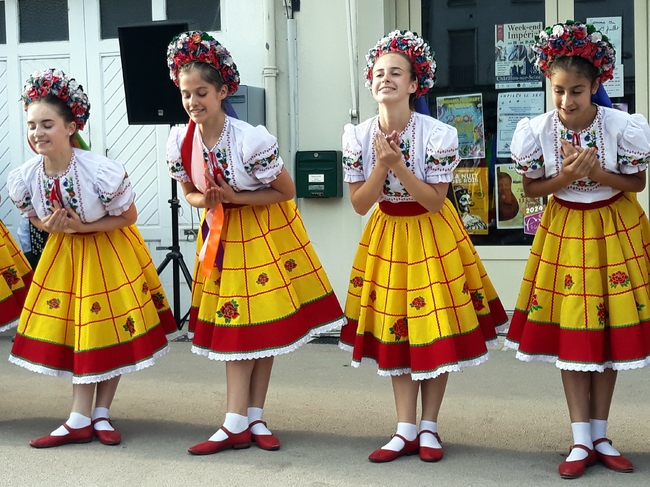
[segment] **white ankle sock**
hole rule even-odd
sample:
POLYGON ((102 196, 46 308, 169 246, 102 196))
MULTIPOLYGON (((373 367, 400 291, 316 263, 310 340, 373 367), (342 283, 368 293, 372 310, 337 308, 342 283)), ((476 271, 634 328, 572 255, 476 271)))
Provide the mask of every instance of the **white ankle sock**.
MULTIPOLYGON (((248 423, 249 425, 255 421, 262 420, 263 412, 263 408, 248 407, 248 423)), ((268 428, 262 423, 258 423, 251 427, 251 433, 257 435, 270 435, 272 434, 268 428)))
MULTIPOLYGON (((396 433, 402 436, 409 441, 415 440, 417 436, 417 428, 415 424, 408 423, 402 422, 398 422, 397 427, 396 433)), ((380 448, 394 451, 398 451, 402 449, 405 445, 403 440, 395 436, 385 445, 380 448)))
POLYGON ((425 420, 421 420, 420 425, 420 446, 439 449, 441 446, 437 438, 433 435, 429 433, 421 433, 425 430, 437 433, 437 422, 434 422, 425 420))
MULTIPOLYGON (((71 412, 70 416, 66 422, 69 427, 73 429, 77 429, 89 426, 91 422, 90 418, 79 413, 71 412)), ((51 436, 66 436, 70 432, 62 425, 51 433, 51 436)))
MULTIPOLYGON (((233 434, 237 434, 242 432, 248 428, 248 421, 247 416, 240 415, 236 413, 226 413, 225 420, 223 425, 229 432, 233 434)), ((209 441, 221 441, 225 440, 229 436, 220 428, 216 433, 209 438, 209 441)))
MULTIPOLYGON (((590 423, 582 422, 571 423, 573 435, 574 444, 578 444, 583 445, 590 449, 594 448, 591 438, 591 434, 590 423)), ((585 459, 588 455, 586 451, 580 448, 574 448, 565 461, 576 461, 585 459)))
MULTIPOLYGON (((606 438, 607 420, 590 419, 591 433, 591 438, 594 442, 599 439, 606 438)), ((620 453, 608 442, 602 442, 595 446, 597 451, 604 454, 612 456, 620 456, 620 453)))
MULTIPOLYGON (((101 407, 96 407, 93 413, 92 418, 93 421, 98 418, 109 418, 109 409, 101 407)), ((99 430, 114 431, 114 429, 109 422, 104 420, 105 421, 98 421, 93 425, 95 430, 99 430)))

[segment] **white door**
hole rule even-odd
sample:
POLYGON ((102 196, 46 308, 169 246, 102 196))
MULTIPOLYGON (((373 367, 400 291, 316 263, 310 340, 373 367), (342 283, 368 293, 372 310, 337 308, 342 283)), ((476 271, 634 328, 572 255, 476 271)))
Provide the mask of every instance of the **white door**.
MULTIPOLYGON (((19 100, 23 82, 33 71, 49 68, 58 68, 75 78, 84 88, 91 102, 91 116, 82 136, 91 145, 91 149, 123 163, 135 188, 139 227, 151 251, 154 263, 159 264, 166 256, 167 250, 156 251, 156 246, 170 246, 172 231, 169 201, 171 194, 171 184, 165 161, 165 145, 169 128, 165 126, 128 126, 118 38, 102 39, 102 25, 99 0, 66 0, 42 0, 42 12, 52 12, 54 4, 59 3, 60 11, 67 11, 69 38, 57 41, 39 41, 39 25, 31 27, 32 42, 26 42, 19 15, 20 7, 18 0, 9 0, 5 2, 6 8, 7 43, 0 46, 0 191, 3 197, 0 206, 0 217, 14 234, 20 216, 6 194, 6 178, 8 171, 34 156, 25 139, 25 117, 19 100)), ((198 226, 197 216, 185 202, 181 192, 180 226, 198 226)), ((152 0, 143 6, 147 21, 165 11, 165 0, 152 0)), ((181 249, 191 270, 194 258, 194 246, 180 230, 181 249)), ((171 299, 172 275, 171 266, 160 277, 171 299)), ((46 35, 49 31, 47 18, 42 14, 36 19, 43 24, 42 32, 46 35)), ((182 282, 184 308, 187 307, 189 293, 182 282)), ((109 0, 103 2, 104 9, 118 7, 109 0)), ((66 22, 60 18, 57 27, 66 22)), ((32 5, 40 0, 31 0, 32 5)))

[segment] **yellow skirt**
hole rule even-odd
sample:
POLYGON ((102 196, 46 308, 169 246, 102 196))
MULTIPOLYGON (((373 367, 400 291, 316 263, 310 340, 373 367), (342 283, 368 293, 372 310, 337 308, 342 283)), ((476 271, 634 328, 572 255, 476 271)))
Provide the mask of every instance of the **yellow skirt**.
POLYGON ((0 279, 0 333, 16 327, 32 278, 32 270, 28 262, 15 241, 2 221, 0 221, 0 271, 5 279, 0 279))
POLYGON ((554 362, 558 368, 576 371, 602 371, 608 367, 617 370, 638 368, 650 364, 650 292, 648 287, 650 270, 650 223, 634 195, 622 194, 617 198, 588 206, 551 199, 543 217, 533 243, 506 343, 517 350, 517 358, 526 361, 538 360, 554 362))
POLYGON ((375 209, 365 229, 353 264, 345 309, 348 324, 341 331, 340 348, 352 351, 352 365, 357 366, 363 361, 377 363, 379 375, 398 375, 410 373, 414 380, 433 378, 443 373, 458 370, 463 366, 480 364, 488 358, 487 345, 496 343, 496 330, 507 321, 507 316, 464 227, 451 203, 447 200, 441 211, 410 216, 397 216, 384 213, 379 207, 375 209))
POLYGON ((119 230, 89 234, 53 234, 49 237, 27 297, 10 358, 11 362, 36 372, 57 376, 72 377, 73 383, 95 383, 154 364, 154 359, 167 351, 167 334, 175 334, 177 329, 147 247, 137 228, 133 225, 119 230))
MULTIPOLYGON (((317 334, 341 326, 344 322, 343 313, 323 268, 310 242, 295 203, 288 201, 266 206, 245 206, 237 208, 226 208, 221 239, 223 257, 222 268, 214 267, 211 277, 205 280, 200 272, 200 263, 196 260, 189 329, 193 339, 192 351, 215 360, 244 360, 273 356, 293 351, 317 334)), ((202 247, 204 236, 201 231, 197 243, 197 251, 202 247)))

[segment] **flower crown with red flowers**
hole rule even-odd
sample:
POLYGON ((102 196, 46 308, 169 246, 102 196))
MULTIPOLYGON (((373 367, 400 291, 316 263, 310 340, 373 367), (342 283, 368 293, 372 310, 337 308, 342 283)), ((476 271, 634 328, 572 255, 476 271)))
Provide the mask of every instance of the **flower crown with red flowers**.
POLYGON ((557 24, 544 30, 535 38, 535 42, 532 47, 537 55, 537 64, 545 76, 549 77, 549 66, 556 58, 564 56, 578 56, 587 60, 597 68, 599 73, 599 81, 602 83, 613 78, 613 72, 616 56, 615 50, 607 37, 590 24, 583 24, 579 22, 567 20, 566 24, 557 24))
POLYGON ((168 46, 167 55, 167 63, 170 70, 170 77, 177 86, 179 85, 178 77, 179 69, 184 65, 195 61, 209 64, 219 71, 224 82, 228 87, 229 94, 234 94, 239 87, 240 77, 236 66, 228 50, 207 33, 199 31, 189 31, 181 34, 174 38, 168 46))
POLYGON ((371 90, 373 75, 372 71, 376 62, 383 54, 392 53, 400 53, 406 55, 414 66, 418 83, 418 87, 415 93, 416 97, 424 96, 434 85, 435 81, 436 62, 434 58, 434 53, 430 50, 430 46, 420 37, 417 34, 410 31, 401 31, 397 30, 390 33, 379 41, 366 55, 367 66, 365 74, 366 80, 365 85, 371 90))
POLYGON ((26 80, 21 98, 26 111, 30 104, 49 95, 54 95, 66 103, 71 108, 78 131, 83 130, 89 117, 90 104, 87 96, 84 92, 82 86, 78 84, 74 78, 70 78, 61 71, 53 69, 49 69, 41 71, 36 71, 26 80))

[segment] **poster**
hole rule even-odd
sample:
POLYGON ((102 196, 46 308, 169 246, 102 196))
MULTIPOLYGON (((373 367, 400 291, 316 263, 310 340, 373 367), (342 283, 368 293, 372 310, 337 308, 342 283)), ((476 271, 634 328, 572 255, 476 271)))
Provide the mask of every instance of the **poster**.
POLYGON ((624 97, 624 69, 622 55, 622 17, 598 17, 596 18, 587 18, 586 23, 591 24, 603 34, 607 36, 609 40, 616 52, 616 63, 613 74, 614 78, 604 83, 603 86, 610 97, 624 97))
POLYGON ((527 22, 529 23, 495 24, 495 89, 537 88, 542 86, 543 75, 535 63, 535 53, 532 48, 535 38, 543 30, 543 22, 527 22))
POLYGON ((485 157, 485 140, 483 122, 483 115, 482 94, 475 94, 441 97, 436 98, 437 106, 437 119, 456 128, 458 132, 459 148, 459 154, 462 159, 480 159, 485 157))
POLYGON ((510 146, 517 123, 522 119, 527 117, 531 118, 544 113, 544 91, 528 91, 526 92, 506 92, 498 94, 497 113, 497 158, 511 158, 510 146))
POLYGON ((454 171, 454 176, 452 187, 455 203, 462 221, 468 233, 478 235, 488 235, 488 229, 489 196, 488 187, 488 178, 487 167, 457 167, 454 171))
POLYGON ((497 218, 497 229, 509 229, 522 228, 524 233, 534 235, 538 227, 545 207, 544 198, 529 198, 524 194, 523 183, 523 176, 517 173, 513 164, 495 164, 495 194, 497 218))

